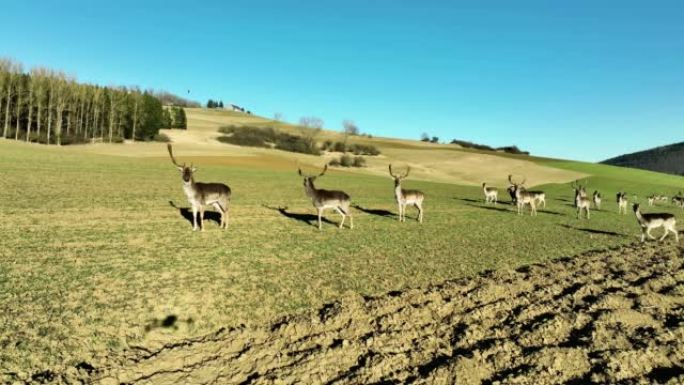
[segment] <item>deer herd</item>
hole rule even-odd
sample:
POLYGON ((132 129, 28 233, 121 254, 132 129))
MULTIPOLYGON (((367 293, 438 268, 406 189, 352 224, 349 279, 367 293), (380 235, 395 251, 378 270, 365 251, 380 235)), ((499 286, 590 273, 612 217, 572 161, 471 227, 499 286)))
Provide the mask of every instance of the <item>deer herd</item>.
MULTIPOLYGON (((180 171, 183 184, 183 190, 192 209, 193 231, 200 230, 204 231, 203 219, 205 206, 212 206, 221 214, 219 227, 225 230, 228 226, 228 214, 231 195, 231 189, 223 183, 207 183, 195 182, 193 175, 198 169, 192 165, 179 164, 174 157, 171 144, 167 146, 173 165, 180 171), (199 226, 197 219, 199 212, 199 226)), ((326 209, 334 209, 342 216, 338 228, 343 228, 346 218, 349 217, 349 228, 353 230, 353 217, 350 210, 351 197, 344 191, 319 189, 315 187, 314 181, 325 174, 329 168, 326 164, 319 175, 305 175, 299 167, 297 172, 303 179, 303 185, 306 196, 310 198, 317 212, 318 230, 322 229, 322 217, 326 209)), ((395 172, 390 163, 389 174, 394 179, 394 194, 398 209, 399 222, 405 222, 406 206, 413 206, 418 210, 417 221, 423 223, 424 210, 423 205, 425 195, 422 191, 402 188, 401 182, 409 176, 410 166, 403 174, 395 172)), ((513 180, 513 175, 508 175, 509 185, 507 189, 511 199, 511 204, 516 206, 518 215, 522 215, 529 205, 530 216, 537 216, 537 208, 546 208, 546 194, 542 191, 529 190, 525 187, 526 177, 519 181, 513 180)), ((662 241, 671 231, 678 243, 678 235, 675 216, 669 213, 641 213, 639 203, 634 203, 632 208, 642 231, 641 238, 642 243, 646 238, 655 239, 651 234, 651 230, 662 227, 666 230, 660 239, 662 241)), ((592 207, 596 210, 601 210, 602 197, 600 192, 595 190, 590 198, 587 193, 587 187, 576 180, 569 185, 574 192, 574 206, 576 210, 577 219, 585 218, 590 220, 592 207)), ((498 188, 482 183, 485 204, 497 205, 499 201, 498 188)), ((616 202, 618 206, 618 214, 626 214, 629 201, 626 191, 616 193, 616 202)), ((647 197, 649 206, 653 206, 656 202, 668 202, 667 196, 653 194, 647 197)), ((679 207, 684 211, 684 195, 680 192, 671 199, 671 203, 679 207)))

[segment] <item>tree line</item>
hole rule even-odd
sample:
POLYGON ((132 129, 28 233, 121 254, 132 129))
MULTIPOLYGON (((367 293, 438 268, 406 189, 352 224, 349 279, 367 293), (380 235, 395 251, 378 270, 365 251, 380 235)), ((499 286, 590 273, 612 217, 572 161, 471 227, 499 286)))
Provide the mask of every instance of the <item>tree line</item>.
POLYGON ((184 110, 181 118, 176 110, 165 112, 161 100, 150 91, 142 91, 136 87, 105 87, 77 82, 75 78, 62 72, 42 67, 33 68, 25 72, 21 63, 11 59, 0 58, 0 129, 3 138, 57 145, 100 141, 107 142, 118 142, 124 139, 141 140, 153 140, 158 134, 159 129, 170 127, 178 114, 178 119, 185 120, 184 110))

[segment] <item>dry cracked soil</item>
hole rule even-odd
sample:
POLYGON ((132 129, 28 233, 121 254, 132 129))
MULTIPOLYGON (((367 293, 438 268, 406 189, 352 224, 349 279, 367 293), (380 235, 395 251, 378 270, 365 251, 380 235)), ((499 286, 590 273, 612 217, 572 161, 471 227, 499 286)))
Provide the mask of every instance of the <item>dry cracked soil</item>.
POLYGON ((607 383, 630 384, 653 383, 684 384, 684 247, 653 242, 591 252, 541 265, 529 265, 513 271, 486 272, 478 276, 451 281, 425 288, 391 292, 378 297, 348 296, 317 310, 285 317, 266 325, 225 329, 203 337, 180 341, 155 350, 139 349, 131 350, 108 366, 99 368, 83 363, 62 373, 39 373, 33 380, 72 383, 127 384, 164 384, 179 383, 212 384, 576 384, 607 383))

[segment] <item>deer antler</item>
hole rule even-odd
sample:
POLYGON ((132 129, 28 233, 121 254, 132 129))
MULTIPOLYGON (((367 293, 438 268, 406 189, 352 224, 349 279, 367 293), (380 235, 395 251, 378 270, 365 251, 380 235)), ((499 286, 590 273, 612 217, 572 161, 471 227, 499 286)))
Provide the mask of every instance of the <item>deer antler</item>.
POLYGON ((328 168, 328 166, 326 163, 325 165, 322 172, 317 176, 319 177, 323 176, 326 172, 328 168))
POLYGON ((407 170, 406 172, 402 177, 402 179, 407 177, 408 176, 411 169, 410 166, 407 166, 407 170))
POLYGON ((174 165, 180 169, 180 168, 184 168, 185 164, 182 165, 184 166, 179 165, 175 159, 175 158, 172 152, 172 146, 170 143, 166 145, 172 162, 174 165))
POLYGON ((396 177, 392 170, 392 166, 393 165, 389 164, 389 173, 392 177, 396 177))

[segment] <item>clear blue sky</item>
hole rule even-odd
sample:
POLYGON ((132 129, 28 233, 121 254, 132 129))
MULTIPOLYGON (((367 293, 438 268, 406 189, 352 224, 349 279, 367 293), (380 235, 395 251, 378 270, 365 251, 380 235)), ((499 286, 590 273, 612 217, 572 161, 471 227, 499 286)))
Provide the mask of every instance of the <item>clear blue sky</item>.
POLYGON ((130 85, 167 90, 205 103, 209 97, 242 105, 263 116, 282 111, 286 120, 297 121, 302 115, 323 117, 327 128, 340 129, 343 118, 354 119, 363 131, 376 135, 418 138, 423 131, 446 140, 457 138, 498 146, 515 144, 538 155, 595 161, 619 154, 684 140, 684 1, 474 1, 470 2, 390 1, 202 1, 197 3, 168 1, 21 1, 3 1, 0 28, 0 56, 10 56, 29 66, 44 65, 76 75, 79 80, 107 85, 130 85))

